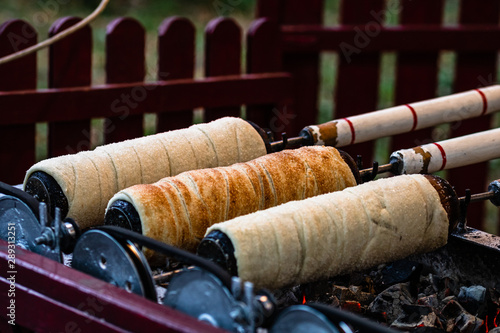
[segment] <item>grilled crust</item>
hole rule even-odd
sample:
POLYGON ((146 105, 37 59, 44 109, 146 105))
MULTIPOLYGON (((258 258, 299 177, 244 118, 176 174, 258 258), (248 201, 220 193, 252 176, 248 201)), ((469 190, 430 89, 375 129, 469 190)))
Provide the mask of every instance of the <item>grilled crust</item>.
POLYGON ((228 236, 234 248, 238 274, 244 280, 251 281, 258 287, 263 287, 272 289, 309 282, 367 268, 406 257, 411 254, 431 251, 447 243, 449 219, 441 199, 443 184, 422 175, 407 175, 378 180, 340 191, 314 197, 298 202, 290 202, 283 205, 214 225, 208 229, 206 234, 218 230, 228 236))
POLYGON ((115 201, 123 198, 134 205, 141 219, 143 234, 178 247, 194 251, 205 233, 208 227, 216 223, 295 200, 299 200, 316 195, 341 190, 349 186, 355 186, 356 182, 348 166, 335 148, 315 146, 285 151, 267 155, 245 163, 240 163, 227 167, 189 171, 174 177, 165 178, 152 185, 138 185, 122 191, 110 200, 108 207, 115 201), (174 204, 176 214, 165 218, 164 206, 161 198, 156 206, 148 205, 156 199, 149 195, 161 195, 145 189, 153 186, 166 190, 161 194, 174 204), (169 229, 171 224, 177 225, 177 239, 172 242, 172 236, 161 237, 159 230, 169 229), (178 191, 171 191, 172 186, 178 191), (142 201, 148 204, 143 206, 142 201))
POLYGON ((149 183, 190 170, 230 165, 235 163, 247 161, 266 154, 265 145, 259 134, 252 126, 242 119, 227 117, 205 124, 195 125, 186 129, 178 130, 102 146, 90 151, 48 159, 37 163, 28 170, 24 182, 25 186, 31 174, 37 171, 42 171, 52 176, 61 188, 68 201, 68 216, 74 218, 82 229, 102 224, 106 206, 111 197, 120 190, 140 183, 149 183))
POLYGON ((446 212, 448 217, 449 223, 449 234, 454 230, 458 223, 459 219, 460 210, 458 197, 452 186, 444 179, 436 176, 430 175, 424 175, 424 176, 434 188, 438 194, 442 205, 446 212))

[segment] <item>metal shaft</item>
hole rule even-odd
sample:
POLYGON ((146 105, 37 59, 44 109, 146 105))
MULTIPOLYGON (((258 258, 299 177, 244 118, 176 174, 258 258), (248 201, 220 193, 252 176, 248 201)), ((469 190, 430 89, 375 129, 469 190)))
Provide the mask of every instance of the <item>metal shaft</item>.
POLYGON ((377 163, 374 163, 374 167, 365 169, 358 171, 360 172, 360 176, 364 181, 369 180, 371 180, 368 178, 374 179, 376 175, 380 173, 391 172, 394 168, 393 164, 387 164, 379 166, 378 165, 377 163))
POLYGON ((294 147, 307 145, 306 142, 307 138, 300 136, 298 137, 288 138, 285 133, 282 134, 283 139, 278 141, 271 142, 270 144, 271 148, 271 152, 276 152, 281 151, 285 149, 289 146, 294 147))
MULTIPOLYGON (((477 202, 486 200, 491 199, 494 197, 495 197, 495 192, 491 191, 487 191, 489 192, 485 192, 471 195, 469 201, 470 202, 477 202)), ((465 201, 467 200, 467 196, 464 196, 459 198, 459 201, 465 201)))

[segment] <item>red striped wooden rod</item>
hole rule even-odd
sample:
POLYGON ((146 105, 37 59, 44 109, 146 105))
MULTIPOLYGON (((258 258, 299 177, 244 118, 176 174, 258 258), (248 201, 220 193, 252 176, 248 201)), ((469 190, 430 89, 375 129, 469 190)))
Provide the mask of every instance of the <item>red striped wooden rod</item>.
POLYGON ((427 144, 412 148, 399 150, 392 153, 390 159, 390 163, 398 165, 396 172, 398 174, 433 173, 445 169, 450 169, 491 160, 496 158, 500 158, 500 128, 499 128, 433 143, 427 144))
POLYGON ((373 180, 377 174, 388 172, 398 175, 407 174, 429 174, 442 170, 455 168, 474 164, 500 158, 500 128, 497 128, 464 136, 396 151, 391 154, 389 164, 379 165, 375 161, 372 168, 359 170, 359 175, 363 182, 373 180))
MULTIPOLYGON (((311 125, 304 128, 301 132, 299 138, 289 138, 289 142, 299 142, 303 145, 325 145, 340 147, 404 133, 437 125, 477 117, 499 111, 500 107, 500 84, 477 89, 451 95, 371 112, 346 118, 334 120, 318 125, 311 125)), ((271 147, 278 149, 283 148, 283 141, 272 142, 271 147)))

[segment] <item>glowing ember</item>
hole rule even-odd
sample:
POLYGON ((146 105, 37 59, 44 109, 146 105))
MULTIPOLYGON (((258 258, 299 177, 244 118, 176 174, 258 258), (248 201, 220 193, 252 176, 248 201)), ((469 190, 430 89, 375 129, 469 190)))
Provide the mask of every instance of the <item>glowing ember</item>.
POLYGON ((352 312, 356 313, 360 313, 362 312, 362 308, 360 303, 356 301, 345 301, 342 305, 342 309, 352 312))

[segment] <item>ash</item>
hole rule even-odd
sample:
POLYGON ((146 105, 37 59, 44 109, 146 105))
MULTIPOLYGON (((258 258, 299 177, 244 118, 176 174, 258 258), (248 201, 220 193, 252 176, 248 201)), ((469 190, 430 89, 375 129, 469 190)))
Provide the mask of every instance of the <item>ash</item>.
POLYGON ((398 330, 409 332, 500 332, 500 292, 497 288, 478 285, 439 274, 420 263, 406 259, 386 265, 382 265, 373 270, 354 273, 325 281, 317 282, 280 290, 274 292, 279 309, 306 302, 321 303, 353 312, 398 330))

